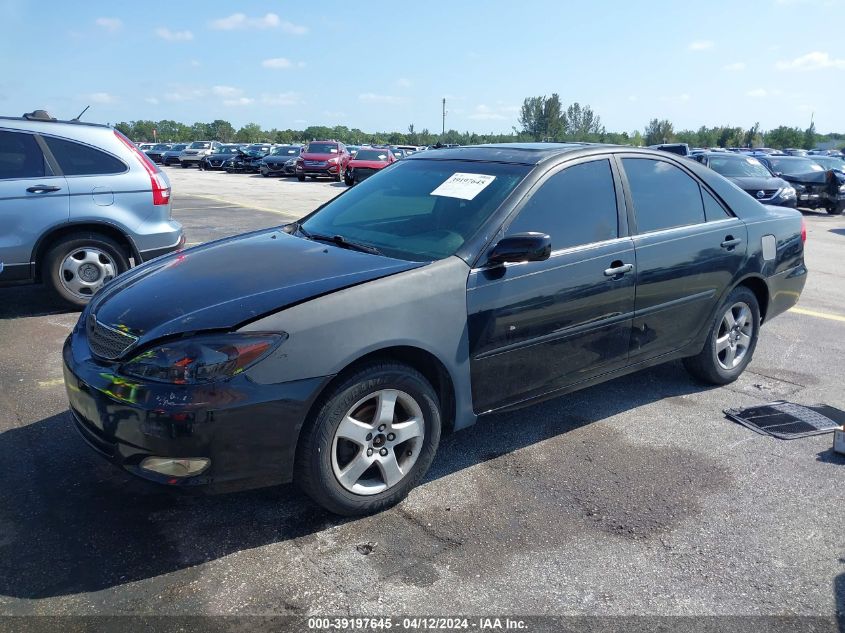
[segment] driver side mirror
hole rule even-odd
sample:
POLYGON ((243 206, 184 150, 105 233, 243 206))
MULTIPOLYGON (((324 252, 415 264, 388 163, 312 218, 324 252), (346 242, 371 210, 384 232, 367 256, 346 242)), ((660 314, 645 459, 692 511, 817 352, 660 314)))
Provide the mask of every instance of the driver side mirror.
POLYGON ((543 261, 549 258, 551 253, 551 239, 549 235, 537 232, 527 232, 512 235, 502 239, 496 244, 488 257, 487 264, 493 266, 498 266, 508 262, 518 262, 543 261))

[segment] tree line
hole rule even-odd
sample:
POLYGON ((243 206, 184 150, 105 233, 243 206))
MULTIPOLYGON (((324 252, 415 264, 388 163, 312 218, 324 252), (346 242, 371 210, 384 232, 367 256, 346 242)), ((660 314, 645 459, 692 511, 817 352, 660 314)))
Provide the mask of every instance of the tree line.
POLYGON ((792 148, 811 149, 821 142, 834 141, 839 146, 845 145, 845 135, 836 133, 823 135, 817 133, 814 124, 803 130, 797 127, 779 126, 771 130, 762 131, 758 122, 749 128, 730 126, 702 126, 696 130, 675 130, 671 120, 652 118, 641 132, 637 130, 631 134, 607 131, 600 118, 589 105, 582 106, 577 101, 564 109, 558 94, 525 98, 519 114, 518 127, 514 127, 514 133, 520 137, 526 137, 534 141, 575 141, 598 142, 639 146, 665 143, 682 142, 695 147, 770 147, 779 149, 792 148))
POLYGON ((693 147, 733 147, 812 148, 823 142, 834 141, 839 146, 845 145, 845 134, 817 134, 813 123, 806 130, 783 125, 764 132, 758 122, 748 128, 732 126, 702 126, 696 130, 675 130, 670 120, 654 118, 643 129, 629 133, 608 131, 591 107, 575 102, 564 108, 558 93, 550 96, 526 97, 520 110, 516 126, 510 134, 462 132, 452 129, 440 134, 424 129, 418 132, 412 123, 405 132, 394 131, 368 132, 345 126, 311 126, 302 130, 288 129, 265 129, 255 123, 249 123, 237 129, 228 121, 218 119, 208 123, 199 122, 189 125, 171 120, 142 120, 118 123, 114 126, 134 141, 186 142, 196 140, 249 143, 261 142, 282 143, 295 143, 318 139, 333 139, 349 144, 369 143, 373 144, 430 145, 438 142, 464 145, 484 143, 541 141, 558 142, 572 141, 595 142, 640 146, 683 141, 693 147))

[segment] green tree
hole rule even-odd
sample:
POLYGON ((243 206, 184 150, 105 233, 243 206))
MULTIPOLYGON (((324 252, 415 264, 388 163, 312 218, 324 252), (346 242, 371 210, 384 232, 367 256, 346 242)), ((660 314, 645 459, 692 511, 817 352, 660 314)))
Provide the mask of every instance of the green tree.
POLYGON ((589 105, 581 106, 577 101, 568 107, 563 115, 561 121, 565 139, 568 140, 591 142, 597 141, 604 132, 600 118, 592 109, 589 105))
POLYGON ((564 139, 565 129, 561 102, 558 94, 554 93, 547 99, 544 98, 542 114, 542 120, 544 127, 544 139, 552 141, 560 141, 564 139))
POLYGON ((804 141, 804 133, 800 128, 784 126, 780 126, 766 133, 765 138, 765 142, 767 146, 774 148, 782 149, 792 147, 796 148, 801 147, 804 141))
POLYGON ((806 129, 804 133, 802 147, 805 149, 812 149, 815 147, 817 134, 814 122, 811 121, 810 126, 806 129))
POLYGON ((537 141, 541 141, 546 129, 544 117, 544 111, 545 97, 539 96, 537 97, 529 97, 524 100, 518 120, 520 129, 514 128, 514 130, 527 136, 532 140, 537 141))
POLYGON ((651 145, 672 142, 675 137, 673 126, 671 122, 665 119, 660 121, 656 118, 651 120, 645 129, 644 140, 645 145, 651 145))
POLYGON ((260 125, 253 123, 248 123, 239 129, 235 135, 235 141, 243 143, 254 143, 262 141, 263 133, 260 125))
POLYGON ((209 124, 208 125, 212 140, 222 141, 227 143, 232 141, 236 137, 236 132, 233 126, 227 121, 218 119, 209 124))

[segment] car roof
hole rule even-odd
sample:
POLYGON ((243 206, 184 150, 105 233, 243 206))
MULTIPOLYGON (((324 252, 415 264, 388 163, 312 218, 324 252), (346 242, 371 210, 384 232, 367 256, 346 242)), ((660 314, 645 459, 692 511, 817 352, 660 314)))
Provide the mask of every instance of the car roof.
POLYGON ((636 149, 627 147, 604 144, 584 143, 500 143, 494 144, 474 145, 440 149, 431 149, 424 152, 411 154, 407 160, 445 160, 449 159, 458 160, 507 163, 529 165, 535 165, 550 159, 579 150, 602 147, 614 147, 624 151, 636 149))

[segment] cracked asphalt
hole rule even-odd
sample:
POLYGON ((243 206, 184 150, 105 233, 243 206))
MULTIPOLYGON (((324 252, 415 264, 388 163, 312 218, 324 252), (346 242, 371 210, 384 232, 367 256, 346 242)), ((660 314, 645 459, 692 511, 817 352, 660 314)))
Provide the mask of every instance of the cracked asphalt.
MULTIPOLYGON (((727 420, 721 410, 780 399, 845 407, 845 320, 845 291, 840 263, 845 242, 845 219, 807 212, 809 280, 799 307, 765 325, 752 365, 739 381, 725 388, 704 387, 690 380, 679 363, 671 363, 519 411, 482 418, 474 428, 445 437, 426 481, 396 508, 369 518, 347 520, 325 514, 291 486, 216 496, 178 494, 129 477, 102 460, 77 437, 67 414, 60 362, 60 347, 77 317, 38 287, 0 289, 0 614, 316 614, 801 615, 831 616, 845 609, 845 457, 832 453, 830 434, 787 442, 759 435, 727 420)), ((179 175, 174 207, 191 243, 281 223, 338 192, 332 186, 192 172, 179 175), (212 178, 235 180, 255 189, 265 211, 246 207, 249 190, 227 199, 207 192, 212 178), (283 189, 286 200, 271 209, 266 202, 283 189)))

